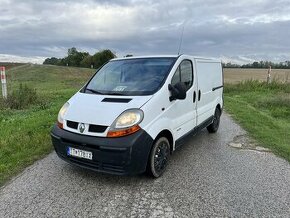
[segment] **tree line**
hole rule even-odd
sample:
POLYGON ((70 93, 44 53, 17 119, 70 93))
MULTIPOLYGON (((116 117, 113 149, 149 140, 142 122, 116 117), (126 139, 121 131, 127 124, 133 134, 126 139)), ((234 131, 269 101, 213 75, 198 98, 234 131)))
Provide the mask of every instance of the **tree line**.
MULTIPOLYGON (((93 55, 91 55, 87 52, 80 52, 74 47, 68 49, 67 56, 63 58, 59 58, 53 57, 45 59, 44 64, 56 65, 63 66, 86 67, 87 68, 98 68, 111 59, 116 58, 116 56, 111 50, 107 49, 97 52, 93 55)), ((231 62, 227 63, 223 63, 223 68, 269 68, 270 65, 274 69, 290 69, 290 61, 276 63, 269 61, 257 61, 250 63, 241 65, 232 63, 231 62)), ((130 57, 134 55, 129 54, 124 57, 130 57)))
POLYGON ((84 67, 89 68, 98 68, 100 67, 111 59, 116 58, 116 56, 112 51, 108 49, 97 52, 93 55, 91 55, 87 52, 81 52, 79 51, 74 47, 68 49, 67 56, 63 58, 58 58, 54 57, 48 58, 44 60, 43 64, 48 64, 52 65, 65 66, 84 67))
POLYGON ((256 62, 241 65, 237 64, 230 63, 223 63, 223 67, 226 68, 267 68, 265 69, 269 68, 269 66, 274 69, 290 69, 290 61, 288 61, 276 63, 269 61, 254 61, 256 62))

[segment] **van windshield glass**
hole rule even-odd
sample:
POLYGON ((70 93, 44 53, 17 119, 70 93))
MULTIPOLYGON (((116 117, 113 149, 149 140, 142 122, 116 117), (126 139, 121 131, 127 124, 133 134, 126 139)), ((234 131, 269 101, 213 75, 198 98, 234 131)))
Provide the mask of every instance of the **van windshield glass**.
POLYGON ((90 93, 112 95, 150 95, 156 92, 162 85, 172 67, 176 60, 176 58, 139 58, 137 59, 131 59, 119 60, 111 61, 102 67, 94 76, 88 84, 84 92, 90 93))

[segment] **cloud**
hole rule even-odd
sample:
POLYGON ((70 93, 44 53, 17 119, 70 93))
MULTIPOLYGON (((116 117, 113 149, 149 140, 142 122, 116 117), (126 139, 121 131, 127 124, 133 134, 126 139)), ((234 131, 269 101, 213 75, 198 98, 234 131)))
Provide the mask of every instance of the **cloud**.
POLYGON ((128 53, 136 55, 151 54, 177 54, 178 47, 183 23, 185 28, 183 41, 181 49, 182 53, 206 56, 225 57, 229 58, 240 57, 268 58, 272 60, 283 61, 290 58, 290 19, 289 11, 290 5, 284 0, 273 1, 267 0, 246 0, 233 3, 225 0, 209 0, 205 1, 177 0, 158 1, 148 0, 105 0, 73 1, 63 0, 59 1, 53 0, 26 1, 14 0, 0 0, 1 5, 0 28, 0 53, 28 57, 49 57, 53 56, 60 57, 64 56, 68 48, 74 46, 81 50, 86 50, 92 53, 107 48, 114 50, 119 57, 128 53))
POLYGON ((0 62, 9 62, 20 63, 22 62, 27 63, 42 64, 45 59, 45 57, 41 57, 33 56, 34 57, 24 56, 26 57, 22 56, 14 55, 0 54, 0 62))

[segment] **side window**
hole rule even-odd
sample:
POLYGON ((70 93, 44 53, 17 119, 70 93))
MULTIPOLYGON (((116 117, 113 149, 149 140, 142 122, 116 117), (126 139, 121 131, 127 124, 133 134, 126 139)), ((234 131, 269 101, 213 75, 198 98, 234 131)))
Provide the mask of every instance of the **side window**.
POLYGON ((171 83, 173 86, 176 84, 180 82, 180 67, 178 67, 175 73, 172 78, 171 83))
POLYGON ((180 65, 181 82, 184 82, 185 86, 186 84, 187 90, 192 86, 193 80, 192 64, 191 61, 187 60, 183 61, 180 65))
POLYGON ((186 86, 188 91, 192 85, 193 83, 193 76, 192 65, 191 61, 187 60, 183 60, 185 61, 182 61, 172 78, 171 84, 174 85, 179 82, 183 82, 186 86))

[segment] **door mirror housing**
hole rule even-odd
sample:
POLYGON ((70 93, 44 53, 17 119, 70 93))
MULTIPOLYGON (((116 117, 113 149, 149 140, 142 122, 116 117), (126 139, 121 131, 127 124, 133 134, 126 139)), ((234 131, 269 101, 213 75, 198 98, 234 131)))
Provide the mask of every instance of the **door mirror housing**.
POLYGON ((174 85, 174 86, 170 84, 168 86, 169 91, 171 92, 171 96, 169 98, 170 101, 176 100, 177 99, 182 100, 186 98, 186 87, 184 83, 182 82, 180 82, 174 85))

